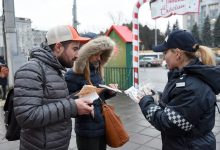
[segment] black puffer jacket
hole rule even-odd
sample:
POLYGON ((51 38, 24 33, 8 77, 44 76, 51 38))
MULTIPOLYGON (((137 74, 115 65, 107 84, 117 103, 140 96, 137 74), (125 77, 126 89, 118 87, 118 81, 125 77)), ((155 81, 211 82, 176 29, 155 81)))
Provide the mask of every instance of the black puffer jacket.
POLYGON ((14 98, 14 105, 15 115, 20 126, 21 126, 20 149, 21 150, 67 150, 71 136, 72 126, 71 117, 75 117, 77 114, 77 110, 76 105, 73 99, 67 99, 68 93, 67 86, 61 71, 64 69, 52 53, 48 46, 45 45, 43 48, 34 49, 31 53, 31 60, 26 64, 21 67, 16 73, 15 77, 14 98))
POLYGON ((159 106, 155 104, 153 98, 150 96, 146 96, 141 100, 139 104, 143 113, 146 118, 154 127, 160 131, 162 136, 163 150, 199 150, 203 149, 214 150, 216 149, 216 143, 215 138, 212 132, 214 126, 215 120, 215 110, 216 98, 215 94, 219 93, 220 89, 219 85, 220 81, 219 77, 220 75, 220 66, 214 67, 203 65, 201 63, 197 58, 192 63, 187 66, 180 71, 170 71, 168 74, 168 82, 163 92, 161 100, 159 106))

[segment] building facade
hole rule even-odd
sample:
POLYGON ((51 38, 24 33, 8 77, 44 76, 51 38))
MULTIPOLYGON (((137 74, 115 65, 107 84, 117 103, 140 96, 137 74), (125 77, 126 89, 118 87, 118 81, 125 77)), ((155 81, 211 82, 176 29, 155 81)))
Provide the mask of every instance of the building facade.
POLYGON ((189 14, 183 15, 183 28, 188 30, 191 31, 194 24, 197 23, 198 26, 201 32, 201 30, 203 25, 206 17, 209 16, 211 27, 211 31, 214 27, 215 21, 216 21, 218 16, 220 13, 220 0, 200 0, 200 12, 198 13, 189 14))
POLYGON ((32 20, 25 18, 16 18, 18 17, 15 18, 16 26, 17 39, 18 49, 19 54, 20 52, 25 54, 29 54, 26 52, 29 47, 30 49, 33 44, 32 36, 31 21, 32 20))
POLYGON ((40 30, 32 29, 32 35, 33 45, 31 46, 39 46, 44 40, 45 42, 45 39, 47 31, 40 30))
MULTIPOLYGON (((22 53, 26 55, 30 54, 29 53, 29 48, 30 50, 33 46, 37 46, 38 45, 45 40, 46 31, 36 30, 31 28, 31 19, 26 18, 16 17, 15 20, 16 24, 17 42, 18 53, 22 53)), ((2 18, 1 16, 0 18, 0 56, 4 55, 3 51, 4 51, 3 35, 2 18)))

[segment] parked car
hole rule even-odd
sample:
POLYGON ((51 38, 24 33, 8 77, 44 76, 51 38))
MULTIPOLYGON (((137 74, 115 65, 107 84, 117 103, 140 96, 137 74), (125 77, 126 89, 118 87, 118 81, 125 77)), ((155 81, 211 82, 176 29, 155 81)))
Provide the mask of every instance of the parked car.
POLYGON ((163 60, 161 66, 164 68, 168 69, 168 68, 167 64, 165 60, 163 60))
POLYGON ((156 58, 152 57, 142 57, 139 61, 139 66, 142 67, 148 67, 157 66, 161 66, 162 61, 156 58))
MULTIPOLYGON (((216 55, 215 57, 216 63, 216 65, 220 65, 220 55, 216 55)), ((162 67, 167 69, 167 64, 165 60, 163 60, 161 65, 162 67)))
POLYGON ((139 59, 142 59, 144 57, 151 57, 155 58, 160 59, 162 60, 164 56, 163 53, 160 53, 156 52, 158 53, 154 52, 144 52, 140 51, 139 54, 139 59))

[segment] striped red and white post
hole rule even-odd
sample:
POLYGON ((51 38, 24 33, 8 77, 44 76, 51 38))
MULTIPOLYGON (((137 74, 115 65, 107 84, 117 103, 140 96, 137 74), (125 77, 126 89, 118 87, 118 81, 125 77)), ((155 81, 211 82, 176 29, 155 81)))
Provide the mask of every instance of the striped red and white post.
POLYGON ((132 31, 132 35, 133 51, 133 69, 134 67, 133 78, 134 76, 133 84, 135 88, 138 88, 139 84, 139 77, 138 72, 139 74, 138 70, 139 66, 139 25, 138 16, 139 10, 142 5, 148 1, 146 0, 138 0, 136 4, 133 9, 133 17, 132 24, 133 22, 132 31))

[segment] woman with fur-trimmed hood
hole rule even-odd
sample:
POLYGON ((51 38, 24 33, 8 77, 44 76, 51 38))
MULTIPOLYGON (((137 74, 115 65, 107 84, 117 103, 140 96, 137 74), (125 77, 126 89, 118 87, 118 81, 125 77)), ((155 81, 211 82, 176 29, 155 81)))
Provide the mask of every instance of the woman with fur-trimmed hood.
MULTIPOLYGON (((104 72, 104 66, 112 56, 115 44, 109 37, 105 36, 101 36, 94 39, 83 45, 79 51, 77 60, 74 63, 74 67, 66 73, 65 78, 70 94, 74 93, 78 91, 85 85, 92 85, 97 87, 101 84, 104 84, 103 78, 104 72)), ((104 121, 101 110, 101 101, 97 99, 93 102, 94 110, 94 118, 90 115, 79 116, 79 117, 75 119, 75 123, 76 141, 78 150, 105 150, 106 148, 105 134, 104 121)), ((116 93, 109 90, 103 90, 101 94, 99 94, 102 100, 106 100, 116 95, 116 93)), ((117 88, 117 84, 109 84, 113 88, 117 88)))

